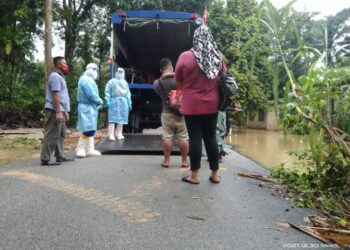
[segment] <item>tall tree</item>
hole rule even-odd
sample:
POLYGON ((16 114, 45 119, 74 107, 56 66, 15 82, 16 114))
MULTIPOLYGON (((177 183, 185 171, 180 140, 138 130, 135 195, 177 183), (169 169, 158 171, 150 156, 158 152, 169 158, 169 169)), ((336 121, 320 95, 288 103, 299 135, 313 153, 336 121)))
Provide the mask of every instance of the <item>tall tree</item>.
POLYGON ((77 43, 79 36, 79 32, 82 28, 84 24, 91 16, 92 7, 97 4, 105 1, 102 0, 61 0, 55 2, 55 7, 54 5, 56 16, 55 14, 56 19, 60 24, 59 28, 63 28, 63 36, 65 43, 65 57, 70 64, 74 60, 76 55, 77 43))
POLYGON ((18 75, 20 72, 21 64, 31 57, 35 47, 33 37, 39 33, 39 27, 41 26, 43 14, 42 13, 43 0, 36 1, 34 0, 2 0, 0 3, 0 10, 4 10, 0 16, 0 85, 0 100, 3 102, 12 103, 14 96, 14 87, 18 80, 18 75))
POLYGON ((52 46, 52 0, 45 0, 45 85, 47 85, 48 78, 50 71, 51 73, 52 57, 52 50, 51 52, 52 46))
POLYGON ((350 42, 350 7, 339 12, 334 16, 330 16, 326 18, 325 23, 327 30, 327 48, 324 48, 329 52, 329 56, 328 60, 330 64, 340 64, 345 66, 349 66, 350 42), (347 58, 345 57, 347 54, 347 58))
MULTIPOLYGON (((207 23, 212 30, 216 40, 220 48, 226 57, 229 68, 236 78, 240 87, 239 95, 236 101, 240 103, 245 111, 249 110, 254 111, 260 109, 265 109, 267 106, 267 100, 272 97, 272 69, 271 64, 268 59, 270 50, 268 49, 269 43, 264 35, 264 31, 259 20, 259 8, 254 0, 245 1, 239 0, 227 0, 226 3, 223 1, 216 1, 208 7, 208 14, 207 23)), ((242 116, 241 120, 246 120, 242 116)))

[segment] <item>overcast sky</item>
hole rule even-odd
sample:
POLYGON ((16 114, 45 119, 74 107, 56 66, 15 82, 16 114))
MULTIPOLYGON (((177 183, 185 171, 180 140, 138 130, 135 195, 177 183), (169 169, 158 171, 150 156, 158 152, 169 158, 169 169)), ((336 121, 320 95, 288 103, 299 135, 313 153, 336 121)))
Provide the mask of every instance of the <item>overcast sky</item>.
MULTIPOLYGON (((292 7, 298 11, 316 12, 320 12, 320 14, 319 18, 321 18, 325 16, 334 15, 338 12, 346 8, 350 8, 350 0, 297 0, 297 2, 292 7)), ((289 0, 270 0, 270 1, 275 7, 280 8, 284 6, 291 1, 289 0)), ((260 2, 263 0, 258 0, 256 1, 260 2)))

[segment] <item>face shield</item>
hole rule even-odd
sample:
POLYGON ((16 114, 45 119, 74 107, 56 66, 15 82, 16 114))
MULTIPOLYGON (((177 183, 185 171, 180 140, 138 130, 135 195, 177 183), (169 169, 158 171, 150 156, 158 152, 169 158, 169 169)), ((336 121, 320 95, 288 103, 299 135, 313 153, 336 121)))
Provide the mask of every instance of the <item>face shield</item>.
POLYGON ((118 80, 123 79, 124 79, 124 73, 125 75, 124 70, 125 69, 120 68, 119 67, 115 73, 115 78, 120 79, 118 80))
POLYGON ((91 77, 95 80, 98 78, 98 67, 95 63, 91 63, 87 65, 86 70, 86 74, 91 77))

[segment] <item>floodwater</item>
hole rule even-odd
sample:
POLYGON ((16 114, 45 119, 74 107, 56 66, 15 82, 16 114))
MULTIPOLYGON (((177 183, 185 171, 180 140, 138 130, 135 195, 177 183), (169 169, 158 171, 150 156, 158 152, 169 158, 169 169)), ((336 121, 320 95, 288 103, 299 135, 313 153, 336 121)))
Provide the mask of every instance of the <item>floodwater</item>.
POLYGON ((249 129, 238 129, 237 131, 233 130, 226 139, 227 146, 232 145, 233 149, 245 156, 255 161, 266 168, 270 169, 278 164, 285 163, 285 167, 299 167, 296 163, 297 158, 288 154, 289 151, 301 151, 309 148, 309 140, 308 136, 294 135, 284 135, 282 131, 272 131, 249 129))

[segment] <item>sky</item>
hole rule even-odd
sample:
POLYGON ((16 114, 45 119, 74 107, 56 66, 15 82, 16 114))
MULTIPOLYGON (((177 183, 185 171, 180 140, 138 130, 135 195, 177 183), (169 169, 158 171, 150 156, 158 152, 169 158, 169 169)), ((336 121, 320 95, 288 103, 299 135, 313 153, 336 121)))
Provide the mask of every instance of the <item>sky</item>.
MULTIPOLYGON (((334 15, 338 12, 346 8, 350 8, 350 0, 298 0, 293 4, 293 8, 299 11, 316 12, 320 12, 319 18, 326 17, 324 16, 334 15)), ((289 0, 270 0, 270 1, 275 7, 280 8, 284 6, 291 1, 289 0)), ((263 0, 258 0, 256 1, 260 2, 263 0)))
MULTIPOLYGON (((298 11, 317 12, 321 13, 315 17, 319 19, 326 16, 333 15, 342 10, 350 7, 350 0, 298 0, 292 7, 298 11)), ((53 38, 56 45, 53 47, 52 54, 53 57, 65 54, 64 53, 64 46, 62 42, 60 42, 56 35, 53 38)), ((43 47, 44 49, 43 41, 36 40, 37 53, 35 53, 35 57, 37 60, 44 61, 44 54, 43 47)), ((291 0, 269 0, 275 7, 280 8, 286 5, 291 0)), ((257 0, 257 2, 261 2, 263 0, 257 0)))

